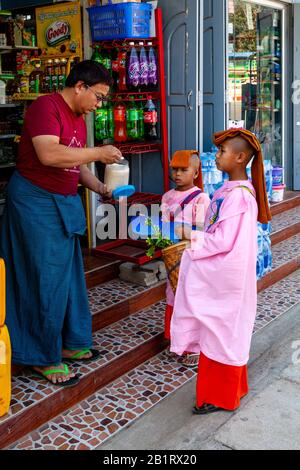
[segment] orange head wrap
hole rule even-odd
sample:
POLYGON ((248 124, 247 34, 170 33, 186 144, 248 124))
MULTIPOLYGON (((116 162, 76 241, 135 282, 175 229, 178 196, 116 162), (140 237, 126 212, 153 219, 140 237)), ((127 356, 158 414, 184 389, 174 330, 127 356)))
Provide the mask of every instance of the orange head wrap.
POLYGON ((182 150, 174 153, 170 163, 171 168, 188 168, 191 164, 191 156, 194 155, 198 155, 199 159, 199 169, 197 178, 194 181, 195 186, 199 187, 203 192, 203 187, 202 168, 201 161, 199 156, 199 152, 196 150, 182 150))
POLYGON ((261 146, 256 136, 251 132, 244 129, 238 129, 235 128, 225 131, 218 132, 214 134, 214 144, 218 147, 227 140, 237 137, 241 137, 250 144, 254 151, 254 158, 252 164, 251 171, 252 181, 256 194, 258 209, 258 221, 264 224, 271 220, 272 218, 268 201, 264 173, 264 166, 261 146))

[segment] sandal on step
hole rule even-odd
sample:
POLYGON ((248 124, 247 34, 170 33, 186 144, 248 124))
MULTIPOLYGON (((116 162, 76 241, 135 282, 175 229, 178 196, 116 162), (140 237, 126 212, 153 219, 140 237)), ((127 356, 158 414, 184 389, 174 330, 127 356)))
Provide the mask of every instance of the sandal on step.
POLYGON ((62 369, 57 368, 59 369, 50 368, 42 372, 38 371, 33 367, 30 368, 33 372, 33 376, 36 377, 40 378, 45 379, 51 384, 57 386, 67 387, 71 387, 77 385, 79 382, 79 376, 76 375, 68 380, 63 382, 57 381, 56 383, 49 379, 48 376, 53 374, 57 374, 68 375, 70 372, 68 366, 65 364, 63 364, 64 368, 62 369))
POLYGON ((78 352, 74 353, 72 356, 68 357, 63 357, 63 360, 67 362, 88 362, 96 360, 100 355, 100 351, 93 349, 85 348, 87 349, 83 349, 78 352), (91 353, 93 354, 89 357, 87 358, 81 357, 89 353, 91 353))
POLYGON ((188 354, 185 354, 181 357, 178 360, 179 363, 186 366, 187 367, 194 367, 192 368, 198 367, 199 359, 199 354, 190 353, 186 353, 188 354))
POLYGON ((193 411, 194 414, 201 415, 207 414, 219 411, 225 411, 224 409, 217 407, 214 405, 205 403, 200 407, 194 406, 193 411))

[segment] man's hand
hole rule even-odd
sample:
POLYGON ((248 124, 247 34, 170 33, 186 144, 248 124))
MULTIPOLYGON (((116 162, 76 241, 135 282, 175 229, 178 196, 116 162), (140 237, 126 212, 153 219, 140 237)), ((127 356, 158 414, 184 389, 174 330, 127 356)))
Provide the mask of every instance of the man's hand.
POLYGON ((111 145, 107 145, 98 148, 99 152, 99 157, 96 161, 101 161, 102 163, 107 164, 117 163, 121 161, 122 159, 122 154, 119 149, 111 145))

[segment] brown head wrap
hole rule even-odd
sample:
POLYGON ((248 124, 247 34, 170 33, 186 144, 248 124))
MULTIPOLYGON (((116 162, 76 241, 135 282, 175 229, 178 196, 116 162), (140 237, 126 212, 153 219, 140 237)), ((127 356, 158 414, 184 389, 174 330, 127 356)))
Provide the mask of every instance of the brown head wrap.
POLYGON ((264 174, 264 166, 261 146, 256 136, 251 132, 244 129, 238 129, 234 128, 226 131, 218 132, 214 134, 214 144, 218 147, 225 141, 236 137, 240 137, 247 141, 253 149, 255 155, 252 164, 251 171, 252 181, 256 194, 258 209, 258 221, 262 223, 268 223, 272 218, 267 196, 265 179, 264 174))
POLYGON ((199 159, 199 169, 198 176, 194 181, 195 186, 199 187, 203 192, 203 187, 202 168, 201 161, 199 156, 199 152, 196 150, 182 150, 174 153, 170 163, 171 168, 187 168, 190 166, 191 162, 191 156, 195 154, 196 155, 198 155, 199 159))

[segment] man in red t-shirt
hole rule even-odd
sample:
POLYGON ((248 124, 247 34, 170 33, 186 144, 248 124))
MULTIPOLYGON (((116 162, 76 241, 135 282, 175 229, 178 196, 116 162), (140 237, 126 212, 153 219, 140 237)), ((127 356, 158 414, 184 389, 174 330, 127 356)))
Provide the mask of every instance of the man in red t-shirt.
POLYGON ((100 108, 108 93, 111 83, 111 77, 104 67, 93 61, 83 61, 73 67, 62 92, 40 97, 30 107, 26 113, 17 162, 17 168, 8 185, 7 200, 0 237, 0 257, 4 258, 7 270, 7 323, 11 335, 14 363, 30 365, 34 371, 56 385, 69 386, 75 385, 79 380, 62 360, 93 360, 100 354, 92 349, 91 316, 88 303, 82 259, 78 236, 85 232, 85 218, 80 198, 77 193, 78 183, 101 195, 107 194, 106 186, 87 168, 88 163, 99 161, 105 164, 117 163, 123 157, 118 149, 110 145, 99 148, 86 148, 86 127, 83 116, 100 108))

